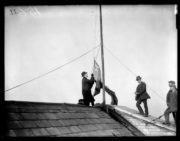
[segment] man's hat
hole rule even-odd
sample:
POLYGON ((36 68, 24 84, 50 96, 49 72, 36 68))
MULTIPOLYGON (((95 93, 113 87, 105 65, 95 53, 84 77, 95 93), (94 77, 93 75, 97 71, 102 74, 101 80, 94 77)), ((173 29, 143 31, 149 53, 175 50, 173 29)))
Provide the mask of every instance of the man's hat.
POLYGON ((85 74, 86 74, 88 73, 84 71, 81 73, 81 74, 83 78, 85 74))
POLYGON ((141 78, 142 77, 138 76, 136 77, 136 81, 141 80, 141 78))
POLYGON ((170 81, 168 82, 172 84, 175 85, 175 81, 171 81, 173 80, 170 81))

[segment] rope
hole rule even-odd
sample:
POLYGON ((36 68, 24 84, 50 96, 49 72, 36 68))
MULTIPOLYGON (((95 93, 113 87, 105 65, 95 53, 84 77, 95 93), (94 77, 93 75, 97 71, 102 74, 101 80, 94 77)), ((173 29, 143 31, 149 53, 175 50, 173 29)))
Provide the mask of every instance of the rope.
POLYGON ((105 47, 114 58, 116 58, 119 63, 123 66, 130 72, 135 76, 137 76, 131 69, 121 62, 121 60, 112 53, 109 49, 105 47))
POLYGON ((86 52, 78 57, 77 57, 66 63, 48 72, 38 76, 32 79, 22 83, 13 87, 6 90, 4 91, 6 92, 14 89, 21 86, 31 82, 35 80, 45 76, 48 75, 48 74, 53 72, 71 63, 86 55, 90 52, 98 47, 99 45, 95 47, 86 52))
POLYGON ((100 46, 96 55, 95 59, 96 61, 99 54, 100 48, 100 46))
MULTIPOLYGON (((108 48, 105 47, 105 50, 106 48, 108 52, 109 51, 110 54, 116 59, 117 59, 118 62, 123 66, 130 72, 134 75, 137 76, 131 69, 121 62, 119 58, 114 55, 108 48)), ((165 99, 163 98, 154 90, 148 85, 147 85, 155 94, 159 96, 160 99, 164 102, 166 101, 162 99, 165 99)))

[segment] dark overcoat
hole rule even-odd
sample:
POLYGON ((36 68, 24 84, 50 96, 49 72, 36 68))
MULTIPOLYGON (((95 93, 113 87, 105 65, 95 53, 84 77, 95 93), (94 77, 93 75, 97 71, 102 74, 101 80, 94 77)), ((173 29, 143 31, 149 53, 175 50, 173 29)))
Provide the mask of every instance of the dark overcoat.
POLYGON ((139 100, 143 100, 151 98, 150 97, 146 90, 146 86, 145 82, 141 82, 140 85, 139 83, 136 89, 137 96, 136 98, 137 102, 139 100))
POLYGON ((175 112, 177 111, 177 90, 174 91, 174 92, 171 90, 169 90, 169 91, 166 98, 167 105, 170 111, 175 112))
POLYGON ((84 100, 89 101, 89 102, 94 101, 94 99, 91 92, 91 89, 94 83, 94 81, 95 81, 93 76, 92 75, 90 80, 84 77, 83 76, 82 83, 82 92, 84 100))

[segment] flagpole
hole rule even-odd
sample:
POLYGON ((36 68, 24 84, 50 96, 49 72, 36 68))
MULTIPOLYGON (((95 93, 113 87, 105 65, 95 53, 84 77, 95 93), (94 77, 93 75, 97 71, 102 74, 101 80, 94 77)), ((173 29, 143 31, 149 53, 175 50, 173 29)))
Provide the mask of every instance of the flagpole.
POLYGON ((103 105, 104 107, 106 103, 105 98, 105 79, 104 64, 104 57, 103 42, 103 35, 102 20, 102 15, 101 4, 100 7, 100 32, 101 46, 101 54, 102 68, 102 77, 103 91, 103 105))

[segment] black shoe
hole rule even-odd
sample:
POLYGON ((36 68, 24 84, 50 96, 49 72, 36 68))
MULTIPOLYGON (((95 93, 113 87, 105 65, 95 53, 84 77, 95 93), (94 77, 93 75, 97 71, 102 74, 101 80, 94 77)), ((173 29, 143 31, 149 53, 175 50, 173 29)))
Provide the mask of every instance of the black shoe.
POLYGON ((144 114, 144 117, 148 117, 148 115, 146 114, 144 114))
POLYGON ((163 122, 162 124, 166 125, 170 125, 170 123, 168 122, 163 122))
POLYGON ((144 113, 136 113, 140 115, 144 115, 144 113))

